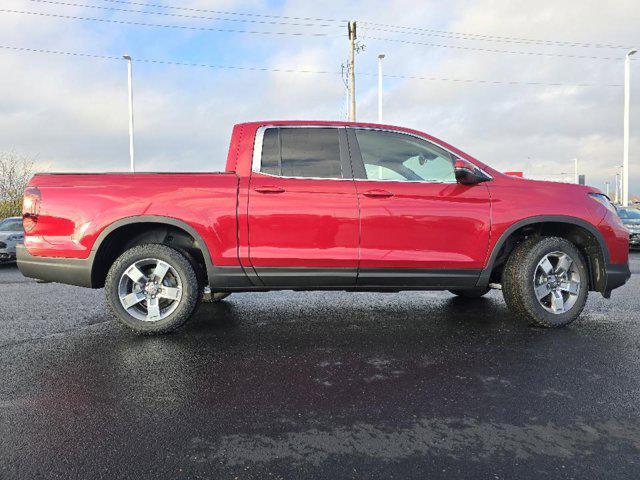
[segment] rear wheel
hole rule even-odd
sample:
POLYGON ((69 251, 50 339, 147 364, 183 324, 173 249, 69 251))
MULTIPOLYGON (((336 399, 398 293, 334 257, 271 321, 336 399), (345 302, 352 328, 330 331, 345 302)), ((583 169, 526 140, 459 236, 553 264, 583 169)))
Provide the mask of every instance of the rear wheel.
POLYGON ((475 299, 480 298, 487 294, 491 290, 488 288, 476 288, 472 289, 450 290, 449 292, 459 297, 471 299, 475 299))
POLYGON ((585 306, 588 294, 588 272, 585 260, 579 250, 570 241, 557 237, 527 239, 513 251, 506 264, 502 282, 504 298, 510 309, 517 315, 524 318, 534 325, 545 327, 559 327, 569 324, 579 316, 585 306))
POLYGON ((179 327, 189 319, 197 306, 201 293, 201 289, 194 268, 184 255, 172 248, 158 244, 148 244, 134 247, 124 252, 114 263, 108 273, 105 283, 106 299, 112 313, 123 325, 139 334, 156 334, 169 332, 179 327))

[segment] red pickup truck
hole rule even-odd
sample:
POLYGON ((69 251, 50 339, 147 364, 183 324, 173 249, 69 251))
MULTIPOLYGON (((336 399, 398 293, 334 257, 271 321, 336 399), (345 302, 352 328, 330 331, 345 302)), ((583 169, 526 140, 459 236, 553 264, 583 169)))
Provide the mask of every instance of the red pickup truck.
POLYGON ((36 174, 24 194, 25 241, 18 251, 18 267, 27 277, 93 288, 105 287, 107 302, 116 319, 139 334, 170 332, 184 323, 194 312, 208 287, 218 300, 231 293, 278 290, 338 290, 363 291, 448 290, 461 297, 478 298, 493 288, 502 288, 505 300, 514 314, 540 326, 561 326, 573 321, 582 311, 589 291, 601 292, 605 297, 628 280, 628 234, 607 197, 595 189, 577 185, 525 180, 504 175, 452 146, 422 132, 399 127, 363 123, 278 121, 238 124, 233 129, 225 173, 172 173, 36 174))

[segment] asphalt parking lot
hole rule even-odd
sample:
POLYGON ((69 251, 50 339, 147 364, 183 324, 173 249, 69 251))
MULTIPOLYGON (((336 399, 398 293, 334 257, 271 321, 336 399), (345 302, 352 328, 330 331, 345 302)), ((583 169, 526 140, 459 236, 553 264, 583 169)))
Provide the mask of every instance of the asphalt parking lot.
POLYGON ((235 294, 223 303, 203 305, 192 322, 175 334, 152 338, 138 338, 122 330, 106 313, 102 292, 53 284, 38 284, 22 277, 14 267, 0 266, 0 479, 27 478, 201 478, 222 479, 453 478, 528 479, 551 478, 637 478, 640 469, 640 254, 632 255, 632 279, 608 301, 593 293, 581 319, 564 330, 540 330, 512 321, 498 291, 471 303, 440 292, 385 294, 305 293, 235 294))

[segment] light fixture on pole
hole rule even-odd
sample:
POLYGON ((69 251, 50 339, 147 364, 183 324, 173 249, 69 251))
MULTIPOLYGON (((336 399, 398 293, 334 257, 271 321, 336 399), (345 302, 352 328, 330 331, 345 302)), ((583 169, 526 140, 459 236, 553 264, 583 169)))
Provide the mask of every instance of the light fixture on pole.
POLYGON ((622 190, 622 205, 627 207, 629 202, 629 145, 630 101, 630 81, 631 73, 630 69, 631 61, 630 57, 636 53, 637 49, 632 49, 627 54, 625 58, 625 72, 624 95, 624 140, 622 190))
POLYGON ((382 113, 383 103, 383 84, 382 65, 382 61, 385 57, 385 54, 379 54, 378 57, 378 123, 382 123, 382 119, 383 117, 382 113))
POLYGON ((131 172, 135 172, 134 143, 134 124, 133 101, 132 67, 132 57, 126 53, 123 57, 128 63, 128 91, 129 113, 129 139, 130 161, 130 168, 131 172))

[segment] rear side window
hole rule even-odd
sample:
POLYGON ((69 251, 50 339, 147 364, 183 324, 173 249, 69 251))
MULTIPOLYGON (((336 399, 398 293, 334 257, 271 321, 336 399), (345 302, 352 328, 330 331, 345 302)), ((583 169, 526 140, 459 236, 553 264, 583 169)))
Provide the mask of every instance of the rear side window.
POLYGON ((343 178, 340 158, 339 135, 338 129, 332 128, 269 128, 264 132, 261 165, 260 172, 288 177, 343 178))
POLYGON ((455 182, 455 176, 453 164, 453 157, 446 151, 428 142, 413 136, 401 133, 360 129, 355 132, 362 157, 367 178, 371 180, 405 181, 444 182, 455 182))
POLYGON ((281 171, 281 166, 279 129, 268 129, 264 132, 261 165, 261 172, 273 175, 280 175, 281 171))

